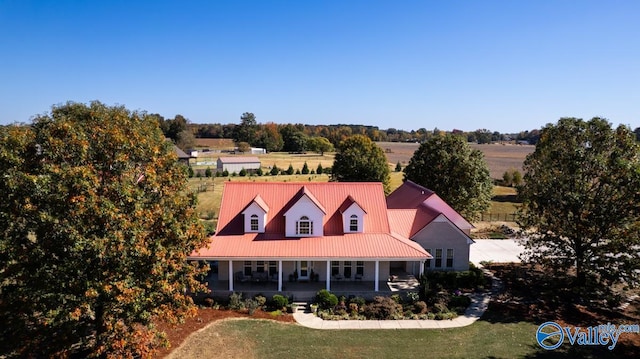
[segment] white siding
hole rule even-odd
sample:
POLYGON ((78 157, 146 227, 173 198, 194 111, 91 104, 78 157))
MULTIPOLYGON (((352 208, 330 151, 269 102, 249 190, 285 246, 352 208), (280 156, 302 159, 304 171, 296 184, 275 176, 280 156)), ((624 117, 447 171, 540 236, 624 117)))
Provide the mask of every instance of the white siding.
POLYGON ((444 216, 440 216, 415 235, 412 239, 421 245, 423 248, 431 250, 430 254, 434 257, 431 261, 429 269, 436 270, 454 270, 459 271, 468 270, 469 266, 469 252, 471 241, 464 233, 449 221, 444 216), (453 249, 454 253, 453 264, 452 268, 446 268, 447 249, 453 249), (442 249, 442 263, 440 267, 435 267, 435 256, 436 249, 442 249))
POLYGON ((314 202, 309 199, 305 194, 285 213, 285 233, 287 237, 294 237, 323 236, 323 217, 324 213, 318 208, 314 202), (310 235, 296 235, 296 222, 303 216, 308 217, 313 223, 313 233, 310 235))

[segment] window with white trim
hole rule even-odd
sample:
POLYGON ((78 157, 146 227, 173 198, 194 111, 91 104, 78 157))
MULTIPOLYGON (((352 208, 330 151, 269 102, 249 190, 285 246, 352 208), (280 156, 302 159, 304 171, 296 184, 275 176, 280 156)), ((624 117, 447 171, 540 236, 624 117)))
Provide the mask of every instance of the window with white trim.
POLYGON ((449 268, 453 268, 454 249, 447 249, 446 256, 447 254, 446 261, 446 267, 449 268))
POLYGON ((357 261, 356 264, 356 275, 364 276, 364 261, 357 261))
POLYGON ((299 235, 309 235, 313 234, 313 221, 312 221, 306 216, 302 216, 296 223, 296 234, 299 235))
POLYGON ((252 214, 250 218, 250 227, 251 231, 257 231, 259 230, 259 226, 258 217, 256 214, 252 214))
POLYGON ((442 266, 442 249, 436 249, 435 252, 435 268, 441 268, 442 266))
POLYGON ((350 231, 353 232, 357 232, 358 230, 358 216, 354 214, 350 216, 350 231))
POLYGON ((256 272, 261 273, 265 272, 265 261, 257 261, 256 270, 256 272))

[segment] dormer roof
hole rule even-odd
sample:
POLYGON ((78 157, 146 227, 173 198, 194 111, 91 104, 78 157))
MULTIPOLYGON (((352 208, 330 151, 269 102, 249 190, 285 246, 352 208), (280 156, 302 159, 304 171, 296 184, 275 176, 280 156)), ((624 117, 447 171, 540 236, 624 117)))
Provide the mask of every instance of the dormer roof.
POLYGON ((350 194, 341 205, 338 210, 339 210, 341 214, 348 210, 351 206, 355 204, 357 206, 366 214, 367 213, 365 209, 359 204, 355 200, 350 194))
POLYGON ((291 200, 285 208, 286 208, 284 215, 285 217, 289 211, 301 198, 306 197, 324 214, 328 214, 326 210, 321 203, 311 192, 306 186, 302 186, 302 187, 291 200))
POLYGON ((254 203, 264 211, 264 213, 268 213, 269 209, 268 205, 265 202, 259 194, 253 198, 253 199, 245 208, 242 213, 244 214, 248 207, 249 208, 254 203))

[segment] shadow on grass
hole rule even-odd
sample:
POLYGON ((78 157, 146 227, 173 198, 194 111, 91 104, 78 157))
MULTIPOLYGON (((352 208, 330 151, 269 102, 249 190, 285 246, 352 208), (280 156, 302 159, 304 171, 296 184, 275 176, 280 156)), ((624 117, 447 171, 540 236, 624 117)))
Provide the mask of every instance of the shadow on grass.
POLYGON ((516 194, 510 194, 508 195, 496 195, 491 198, 493 200, 491 201, 500 202, 505 202, 518 203, 520 202, 518 199, 516 194))

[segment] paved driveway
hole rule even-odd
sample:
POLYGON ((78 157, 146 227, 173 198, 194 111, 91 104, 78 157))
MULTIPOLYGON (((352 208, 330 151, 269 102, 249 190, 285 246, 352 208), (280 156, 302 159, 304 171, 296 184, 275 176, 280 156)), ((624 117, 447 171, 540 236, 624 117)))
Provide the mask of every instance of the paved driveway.
POLYGON ((482 261, 505 262, 520 262, 518 255, 525 249, 516 240, 508 239, 500 240, 480 239, 476 239, 474 244, 471 245, 470 250, 470 261, 477 265, 482 261))

